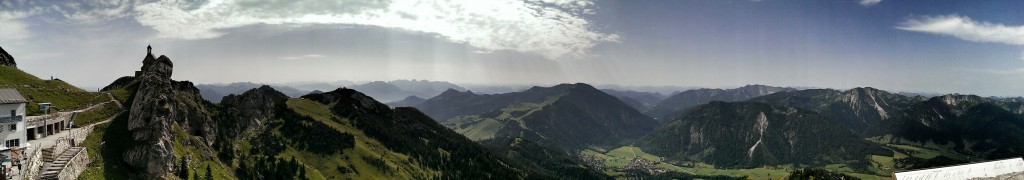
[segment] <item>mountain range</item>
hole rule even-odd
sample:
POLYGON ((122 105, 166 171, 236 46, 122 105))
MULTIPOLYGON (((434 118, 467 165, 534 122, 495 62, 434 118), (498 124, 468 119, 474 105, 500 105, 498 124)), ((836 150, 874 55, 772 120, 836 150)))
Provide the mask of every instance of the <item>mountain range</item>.
POLYGON ((233 179, 272 179, 313 178, 317 179, 362 178, 408 179, 413 178, 461 179, 473 177, 505 179, 573 177, 550 171, 542 171, 536 166, 525 167, 522 162, 513 162, 443 126, 414 108, 391 108, 353 89, 341 88, 332 91, 305 95, 300 99, 293 99, 269 86, 261 86, 236 95, 228 95, 217 105, 202 99, 192 82, 170 80, 173 65, 167 56, 156 58, 151 54, 144 59, 141 76, 122 78, 104 89, 114 92, 127 91, 125 98, 130 110, 107 124, 100 125, 90 138, 101 138, 105 144, 102 150, 90 149, 104 156, 96 163, 104 176, 138 179, 166 179, 200 173, 194 167, 207 167, 204 173, 216 178, 233 179))
POLYGON ((639 111, 643 112, 648 110, 659 103, 667 97, 657 92, 641 92, 630 90, 623 91, 611 89, 600 89, 605 93, 616 97, 628 105, 639 111))
MULTIPOLYGON (((223 84, 200 84, 195 87, 199 89, 200 93, 203 98, 212 102, 220 102, 223 97, 232 94, 240 94, 248 90, 260 87, 267 84, 260 84, 248 82, 235 82, 237 83, 223 84)), ((269 85, 289 97, 299 97, 312 91, 307 91, 301 90, 287 86, 273 85, 269 85)))
POLYGON ((646 111, 645 114, 658 119, 659 122, 666 123, 682 112, 699 105, 705 104, 712 101, 720 101, 731 102, 744 101, 752 98, 772 94, 778 92, 796 91, 792 88, 777 87, 761 85, 748 85, 734 89, 697 89, 689 90, 678 93, 666 98, 646 111))
MULTIPOLYGON (((201 174, 217 179, 607 179, 614 177, 692 178, 710 174, 689 174, 707 164, 714 170, 760 169, 799 167, 841 167, 843 173, 871 174, 884 176, 895 171, 1022 156, 1024 152, 1024 99, 952 94, 933 96, 909 96, 868 87, 848 89, 803 89, 753 85, 732 89, 693 89, 666 96, 662 93, 597 88, 583 83, 531 87, 520 91, 490 94, 476 93, 446 82, 416 80, 378 81, 327 90, 306 91, 283 86, 236 83, 224 85, 200 85, 171 79, 174 65, 168 56, 146 55, 137 76, 126 76, 113 81, 99 93, 89 93, 58 80, 42 80, 16 69, 12 58, 1 49, 0 85, 22 90, 31 103, 46 101, 71 109, 109 101, 107 94, 124 103, 125 113, 113 114, 110 122, 98 124, 84 143, 93 160, 80 179, 193 179, 201 174), (395 99, 382 103, 377 97, 395 99), (615 161, 613 156, 632 158, 615 161)), ((37 112, 31 104, 26 112, 37 112)))

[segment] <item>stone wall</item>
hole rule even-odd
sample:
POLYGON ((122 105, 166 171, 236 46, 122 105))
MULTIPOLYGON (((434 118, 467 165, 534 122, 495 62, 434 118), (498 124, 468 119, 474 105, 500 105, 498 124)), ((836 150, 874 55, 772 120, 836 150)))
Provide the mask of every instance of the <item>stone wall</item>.
POLYGON ((69 140, 63 137, 60 137, 56 142, 56 144, 49 148, 45 148, 41 151, 43 151, 43 161, 47 163, 51 162, 71 147, 71 144, 69 140))
POLYGON ((23 172, 24 174, 24 179, 39 179, 40 170, 44 163, 42 159, 42 151, 39 149, 35 149, 27 153, 29 158, 23 168, 27 168, 23 172))
POLYGON ((65 121, 69 121, 73 116, 75 112, 59 112, 55 113, 52 113, 48 115, 36 116, 26 116, 26 127, 42 127, 44 121, 49 124, 53 124, 57 122, 65 121))
POLYGON ((82 148, 68 163, 63 169, 58 176, 58 179, 63 180, 71 180, 75 179, 84 171, 86 167, 91 161, 87 152, 87 149, 82 148))
POLYGON ((93 125, 83 127, 79 128, 75 128, 71 130, 72 146, 81 146, 89 134, 93 131, 94 127, 93 125))

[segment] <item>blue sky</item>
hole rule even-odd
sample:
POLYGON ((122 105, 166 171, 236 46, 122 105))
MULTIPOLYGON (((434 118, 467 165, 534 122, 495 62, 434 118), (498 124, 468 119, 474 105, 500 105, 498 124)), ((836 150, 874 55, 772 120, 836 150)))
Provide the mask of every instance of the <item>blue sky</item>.
POLYGON ((100 87, 141 67, 145 44, 153 44, 155 53, 167 55, 176 63, 174 78, 200 83, 259 82, 275 83, 305 81, 425 79, 467 84, 544 84, 582 82, 598 84, 734 87, 750 84, 831 88, 874 87, 886 90, 1010 96, 1024 96, 1024 11, 1024 1, 769 1, 574 1, 550 0, 504 1, 281 1, 259 0, 159 1, 12 1, 0 1, 0 45, 17 59, 20 68, 41 77, 55 76, 82 87, 100 87))

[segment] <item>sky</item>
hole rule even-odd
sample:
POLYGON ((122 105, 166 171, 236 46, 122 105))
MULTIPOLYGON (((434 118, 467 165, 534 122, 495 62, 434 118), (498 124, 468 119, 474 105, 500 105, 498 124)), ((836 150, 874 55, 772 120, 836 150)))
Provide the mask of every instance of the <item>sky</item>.
POLYGON ((153 46, 155 54, 168 56, 175 64, 174 79, 203 83, 255 82, 276 83, 311 81, 366 81, 408 79, 422 79, 467 84, 540 84, 571 83, 728 88, 750 84, 830 88, 872 87, 897 92, 961 93, 988 96, 1024 96, 1024 1, 839 0, 833 1, 762 0, 586 1, 550 0, 502 0, 446 1, 420 0, 371 1, 323 0, 291 1, 269 0, 68 0, 0 0, 0 45, 17 60, 19 68, 42 78, 55 77, 85 88, 103 87, 118 77, 131 75, 140 68, 147 44, 153 46))

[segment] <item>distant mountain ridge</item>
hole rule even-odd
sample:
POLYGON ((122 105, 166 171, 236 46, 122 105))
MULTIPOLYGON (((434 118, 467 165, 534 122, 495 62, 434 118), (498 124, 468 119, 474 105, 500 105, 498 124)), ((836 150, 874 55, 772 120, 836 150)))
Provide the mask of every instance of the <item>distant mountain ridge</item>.
POLYGON ((422 103, 426 101, 427 100, 416 96, 410 96, 402 100, 386 103, 388 105, 392 107, 413 107, 422 103))
POLYGON ((464 91, 465 89, 457 85, 450 83, 441 81, 413 80, 396 80, 392 81, 376 81, 349 86, 347 87, 353 89, 363 92, 372 97, 383 102, 389 102, 400 101, 410 96, 425 97, 423 98, 433 97, 438 95, 449 89, 464 91))
POLYGON ((618 98, 636 109, 641 112, 646 111, 659 103, 668 97, 657 92, 641 92, 630 90, 623 91, 611 89, 601 89, 601 91, 618 98))
MULTIPOLYGON (((199 89, 203 98, 212 102, 220 102, 224 96, 232 94, 240 94, 251 89, 258 88, 268 84, 261 84, 249 82, 235 82, 237 83, 223 84, 199 84, 195 87, 199 89)), ((299 97, 309 93, 309 91, 305 91, 286 86, 270 85, 272 87, 290 97, 299 97)))
POLYGON ((793 88, 776 87, 761 85, 749 85, 733 89, 697 89, 684 91, 671 96, 663 100, 658 104, 650 108, 645 114, 659 119, 659 122, 666 123, 683 111, 713 101, 735 102, 748 100, 752 98, 771 94, 779 92, 797 91, 793 88))

